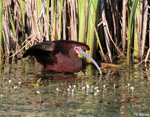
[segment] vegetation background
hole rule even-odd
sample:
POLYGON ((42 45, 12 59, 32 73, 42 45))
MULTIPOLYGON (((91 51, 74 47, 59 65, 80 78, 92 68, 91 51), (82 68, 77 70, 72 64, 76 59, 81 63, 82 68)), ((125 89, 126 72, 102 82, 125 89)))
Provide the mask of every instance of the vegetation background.
POLYGON ((31 46, 37 43, 44 41, 51 41, 63 39, 66 40, 73 40, 83 42, 89 45, 91 50, 87 53, 93 57, 109 63, 119 63, 123 61, 126 61, 128 65, 133 61, 139 63, 148 62, 150 50, 150 8, 150 2, 147 0, 0 0, 0 61, 11 62, 9 61, 16 60, 21 57, 23 52, 31 46))

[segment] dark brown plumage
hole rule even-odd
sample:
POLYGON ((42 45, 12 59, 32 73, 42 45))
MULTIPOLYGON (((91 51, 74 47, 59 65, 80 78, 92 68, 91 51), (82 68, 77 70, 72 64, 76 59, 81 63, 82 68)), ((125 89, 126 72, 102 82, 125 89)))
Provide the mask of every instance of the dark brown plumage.
MULTIPOLYGON (((31 56, 35 56, 35 57, 39 63, 40 63, 43 65, 44 69, 56 71, 61 72, 69 72, 74 73, 79 72, 82 67, 82 62, 78 56, 78 54, 80 54, 88 58, 89 56, 82 50, 88 50, 90 49, 88 45, 78 42, 74 41, 61 40, 57 41, 54 41, 50 42, 48 41, 39 43, 35 45, 30 48, 23 54, 23 58, 24 58, 30 55, 31 56)), ((93 59, 92 63, 94 61, 93 59)), ((91 57, 90 58, 91 60, 91 57)))

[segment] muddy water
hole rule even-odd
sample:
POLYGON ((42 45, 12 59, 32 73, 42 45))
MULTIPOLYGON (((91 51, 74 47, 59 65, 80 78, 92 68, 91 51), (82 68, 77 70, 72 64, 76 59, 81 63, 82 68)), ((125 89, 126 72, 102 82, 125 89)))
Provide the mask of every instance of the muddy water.
POLYGON ((0 82, 0 116, 94 116, 92 117, 99 116, 150 116, 150 71, 149 67, 139 68, 135 66, 131 68, 107 69, 103 70, 103 77, 100 81, 99 77, 98 72, 93 66, 89 66, 84 70, 85 77, 81 77, 76 74, 48 73, 42 73, 39 64, 23 63, 21 62, 15 65, 6 65, 1 69, 0 82))

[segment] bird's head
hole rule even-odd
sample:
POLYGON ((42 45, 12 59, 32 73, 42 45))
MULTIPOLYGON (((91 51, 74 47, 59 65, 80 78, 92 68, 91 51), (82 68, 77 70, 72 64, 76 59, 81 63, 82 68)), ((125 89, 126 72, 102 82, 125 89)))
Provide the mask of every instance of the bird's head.
POLYGON ((102 75, 102 73, 99 66, 98 65, 95 60, 86 53, 83 51, 81 47, 76 47, 78 46, 74 47, 74 51, 75 50, 77 54, 80 54, 88 59, 92 62, 93 62, 93 63, 97 68, 99 71, 100 75, 102 75))
POLYGON ((74 51, 75 50, 77 54, 80 54, 80 50, 83 48, 79 47, 74 47, 74 51))

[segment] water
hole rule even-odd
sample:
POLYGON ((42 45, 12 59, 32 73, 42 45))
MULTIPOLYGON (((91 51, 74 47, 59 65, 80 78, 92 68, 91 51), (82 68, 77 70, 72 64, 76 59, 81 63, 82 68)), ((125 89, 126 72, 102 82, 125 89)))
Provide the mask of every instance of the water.
POLYGON ((43 74, 40 69, 39 64, 36 63, 35 65, 28 63, 25 64, 21 62, 16 65, 7 65, 1 70, 0 81, 0 116, 56 116, 94 116, 115 116, 150 116, 150 80, 149 67, 141 68, 134 67, 130 68, 107 69, 103 71, 103 77, 100 81, 98 71, 89 65, 85 71, 86 77, 80 77, 75 74, 57 74, 59 73, 51 74, 43 74))

